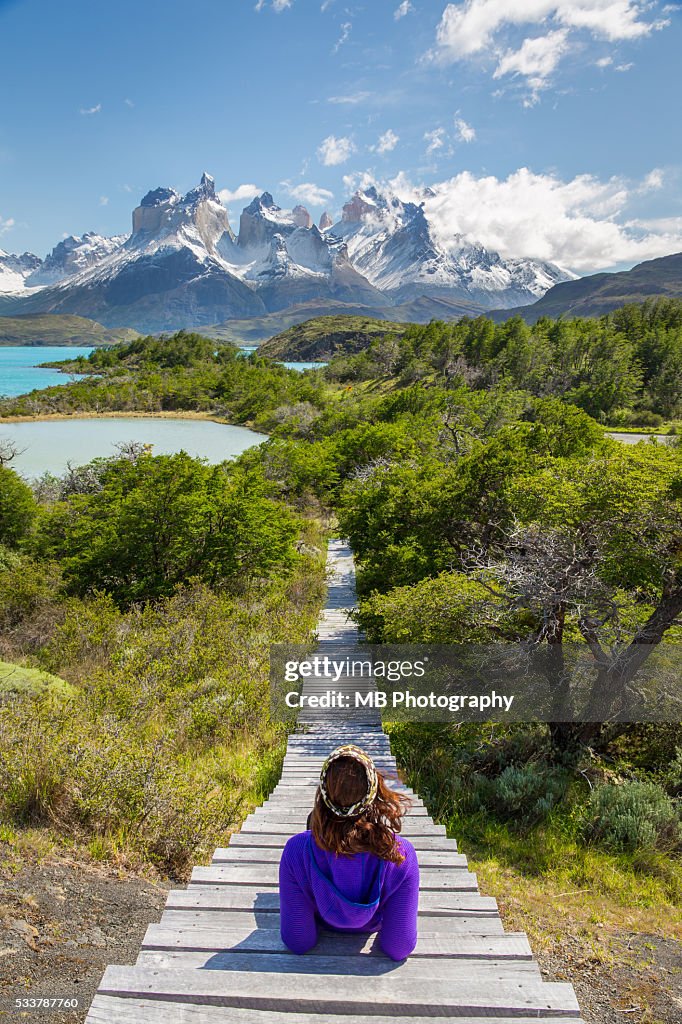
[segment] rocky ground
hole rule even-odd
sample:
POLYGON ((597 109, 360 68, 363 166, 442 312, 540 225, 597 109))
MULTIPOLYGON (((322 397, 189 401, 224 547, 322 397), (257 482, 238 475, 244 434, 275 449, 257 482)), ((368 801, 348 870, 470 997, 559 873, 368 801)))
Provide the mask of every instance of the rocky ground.
MULTIPOLYGON (((134 964, 147 924, 160 918, 169 885, 124 870, 53 852, 47 856, 3 858, 0 842, 0 1021, 34 1024, 75 1024, 83 1020, 107 963, 134 964), (16 1007, 15 999, 56 998, 78 1000, 75 1008, 61 1011, 16 1007)), ((503 897, 499 899, 506 927, 510 930, 530 925, 532 944, 546 980, 567 980, 575 985, 586 1024, 678 1024, 682 1017, 682 951, 679 942, 609 924, 596 939, 587 936, 583 923, 562 913, 561 927, 550 936, 537 915, 530 921, 525 907, 503 897)))
POLYGON ((167 885, 112 868, 62 857, 40 862, 28 862, 18 870, 0 870, 0 1021, 18 1021, 45 1024, 70 1024, 83 1021, 107 963, 134 964, 147 924, 159 920, 167 893, 167 885), (42 998, 60 998, 77 1001, 77 1006, 67 1011, 54 1011, 17 1006, 15 1000, 36 1000, 42 998))

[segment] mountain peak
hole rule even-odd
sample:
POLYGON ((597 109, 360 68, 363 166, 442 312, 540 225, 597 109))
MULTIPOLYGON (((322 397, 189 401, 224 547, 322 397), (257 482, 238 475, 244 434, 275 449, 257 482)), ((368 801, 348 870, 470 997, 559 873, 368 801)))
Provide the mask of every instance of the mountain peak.
POLYGON ((328 230, 332 226, 333 222, 331 217, 327 211, 324 211, 320 218, 319 223, 319 230, 324 231, 328 230))

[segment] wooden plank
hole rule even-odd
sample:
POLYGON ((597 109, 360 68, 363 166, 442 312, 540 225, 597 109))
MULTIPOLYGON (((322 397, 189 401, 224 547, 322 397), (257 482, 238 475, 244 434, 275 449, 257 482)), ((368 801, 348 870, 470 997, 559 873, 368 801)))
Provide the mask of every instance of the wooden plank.
MULTIPOLYGON (((230 847, 216 849, 212 858, 212 864, 259 863, 279 863, 282 851, 282 847, 244 847, 231 845, 230 847)), ((419 851, 417 857, 420 868, 437 866, 458 867, 467 868, 467 857, 451 851, 419 851)))
MULTIPOLYGON (((292 805, 287 800, 270 801, 256 808, 253 814, 258 818, 266 816, 274 820, 285 820, 295 817, 299 817, 305 807, 312 808, 312 801, 298 802, 292 805)), ((426 809, 422 806, 412 806, 402 820, 406 821, 414 818, 423 818, 432 821, 426 809)))
MULTIPOLYGON (((246 833, 237 832, 230 836, 230 849, 237 847, 256 848, 276 848, 282 850, 290 834, 246 833)), ((434 836, 416 836, 410 837, 410 841, 419 855, 419 851, 457 851, 457 844, 455 839, 438 834, 434 836)))
MULTIPOLYGON (((279 865, 270 863, 259 864, 229 863, 195 867, 191 875, 190 886, 199 885, 244 885, 277 888, 279 880, 279 865)), ((422 868, 420 872, 420 892, 437 891, 478 891, 477 876, 465 867, 434 866, 422 868)))
MULTIPOLYGON (((187 908, 171 908, 164 910, 160 924, 166 927, 178 929, 191 928, 218 928, 232 931, 240 929, 246 937, 258 930, 279 930, 279 913, 276 907, 253 909, 235 908, 221 909, 211 908, 205 909, 187 908)), ((464 909, 453 909, 447 912, 431 913, 424 907, 419 913, 419 937, 441 936, 449 939, 453 936, 467 936, 505 934, 499 916, 494 913, 471 912, 464 909)))
MULTIPOLYGON (((304 1020, 296 1010, 292 1013, 246 1008, 231 1007, 229 1021, 222 1006, 206 1006, 149 998, 123 998, 101 994, 96 994, 86 1024, 349 1024, 349 1019, 346 1015, 306 1013, 304 1020)), ((408 1017, 373 1013, 369 1016, 354 1016, 351 1024, 414 1024, 414 1015, 408 1017)), ((556 1016, 514 1017, 514 1024, 572 1024, 585 1024, 579 1018, 556 1016)), ((458 1024, 501 1024, 500 1017, 458 1016, 458 1024)), ((437 1016, 429 1017, 429 1024, 451 1024, 452 1016, 437 1016)))
POLYGON ((247 1007, 303 1013, 318 1012, 354 1015, 376 1009, 386 1015, 398 1014, 428 1017, 446 1009, 449 1016, 505 1013, 508 1017, 532 1015, 541 1011, 544 1015, 580 1016, 572 986, 564 983, 540 983, 531 980, 519 982, 491 976, 481 980, 454 980, 430 979, 427 986, 415 985, 413 977, 403 979, 390 969, 382 976, 365 978, 354 976, 351 985, 347 975, 276 974, 268 972, 182 969, 164 970, 110 966, 106 970, 100 986, 100 992, 112 995, 121 994, 141 998, 152 994, 180 1002, 190 1002, 228 1007, 247 1007))
MULTIPOLYGON (((290 836, 305 829, 305 818, 301 821, 280 822, 266 817, 256 819, 252 814, 245 821, 241 829, 241 834, 262 833, 278 834, 290 836)), ((415 836, 445 836, 445 826, 433 824, 429 819, 415 819, 404 819, 404 823, 400 834, 408 838, 415 836)))
MULTIPOLYGON (((185 890, 173 890, 169 893, 166 906, 170 908, 208 909, 235 909, 250 910, 279 909, 279 892, 261 887, 244 885, 232 886, 227 885, 219 886, 205 884, 194 886, 185 890)), ((420 892, 419 907, 420 912, 445 913, 455 910, 462 910, 468 913, 497 914, 497 904, 493 898, 481 896, 477 893, 459 892, 420 892)))
MULTIPOLYGON (((209 919, 209 926, 159 923, 149 925, 142 943, 142 948, 151 950, 224 951, 236 948, 238 952, 281 953, 294 957, 283 943, 279 933, 279 915, 272 915, 276 920, 276 928, 257 927, 225 928, 219 927, 209 919)), ((444 957, 466 961, 488 959, 532 960, 532 954, 525 933, 513 933, 473 935, 432 933, 420 927, 417 945, 410 957, 444 957)), ((315 954, 331 956, 384 956, 379 947, 376 934, 347 934, 323 931, 314 950, 315 954)))
POLYGON ((318 975, 341 974, 361 978, 384 976, 390 969, 391 977, 418 983, 428 979, 478 981, 488 978, 492 981, 513 980, 523 983, 529 980, 541 981, 539 966, 532 960, 486 959, 471 958, 465 961, 449 958, 412 957, 397 964, 385 957, 348 955, 330 956, 313 951, 302 956, 289 953, 236 951, 154 950, 145 949, 137 957, 136 967, 171 971, 188 969, 231 972, 235 971, 286 974, 318 975))

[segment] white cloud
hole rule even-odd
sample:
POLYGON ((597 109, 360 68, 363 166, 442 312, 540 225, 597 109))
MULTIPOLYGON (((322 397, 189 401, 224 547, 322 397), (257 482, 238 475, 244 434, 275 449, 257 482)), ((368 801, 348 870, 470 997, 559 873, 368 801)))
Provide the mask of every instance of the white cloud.
POLYGON ((109 202, 109 197, 104 195, 102 195, 99 199, 99 205, 102 206, 107 206, 109 202))
MULTIPOLYGON (((534 90, 546 87, 549 77, 565 54, 570 50, 574 35, 582 31, 594 38, 606 39, 612 42, 642 38, 670 23, 667 19, 650 20, 648 13, 654 4, 648 0, 465 0, 459 4, 449 3, 444 10, 437 31, 436 46, 429 56, 445 63, 477 57, 494 56, 497 61, 494 77, 512 74, 526 77, 534 90), (538 26, 546 31, 542 36, 527 36, 516 49, 504 46, 506 31, 521 26, 538 26)), ((597 62, 600 67, 606 66, 606 62, 597 62)))
POLYGON ((628 63, 625 63, 617 65, 614 70, 617 72, 627 72, 635 65, 631 62, 628 63))
POLYGON ((218 196, 222 202, 226 205, 233 201, 237 201, 241 200, 250 199, 260 194, 262 191, 259 187, 253 184, 245 184, 238 185, 235 190, 223 189, 218 192, 218 196))
POLYGON ((317 151, 318 158, 323 165, 328 166, 336 166, 346 162, 355 151, 355 146, 351 139, 347 137, 336 138, 333 134, 323 140, 317 151))
POLYGON ((299 202, 306 203, 312 206, 324 206, 333 200, 334 196, 332 192, 313 183, 302 183, 292 187, 286 182, 282 182, 283 186, 287 188, 288 193, 299 202))
POLYGON ((101 111, 102 107, 101 103, 98 104, 90 108, 80 108, 80 115, 93 115, 97 114, 101 111))
POLYGON ((394 16, 395 20, 399 20, 404 17, 409 13, 414 11, 414 8, 409 0, 403 0, 394 11, 394 16))
POLYGON ((0 215, 0 236, 3 235, 9 231, 14 227, 16 222, 14 218, 4 218, 0 215))
POLYGON ((131 108, 135 105, 133 101, 129 98, 125 98, 124 100, 124 104, 129 107, 131 108))
POLYGON ((500 58, 493 75, 494 80, 507 75, 519 75, 525 78, 534 98, 540 90, 545 88, 552 73, 556 68, 568 45, 568 30, 560 29, 543 36, 525 39, 518 51, 508 50, 500 58))
POLYGON ((371 150, 383 154, 393 151, 399 142, 399 136, 391 129, 389 129, 380 136, 375 146, 370 147, 371 150))
POLYGON ((363 90, 358 91, 353 93, 331 96, 328 98, 328 102, 340 105, 356 105, 363 102, 371 97, 371 92, 363 90))
POLYGON ((334 54, 338 52, 340 48, 344 45, 348 38, 352 29, 352 22, 346 22, 341 25, 341 33, 332 50, 334 54))
MULTIPOLYGON (((657 168, 637 183, 614 177, 604 181, 585 173, 567 181, 551 174, 537 174, 526 168, 521 168, 503 179, 492 176, 477 177, 467 171, 431 186, 434 194, 425 199, 425 210, 437 237, 447 246, 458 232, 508 257, 519 256, 548 260, 581 273, 593 272, 664 255, 682 250, 682 217, 645 221, 633 219, 629 212, 634 201, 644 192, 662 188, 664 178, 657 168)), ((389 184, 401 198, 424 202, 423 188, 414 186, 402 173, 389 184)))
MULTIPOLYGON (((292 7, 293 5, 293 0, 272 0, 271 7, 275 13, 280 13, 292 7)), ((265 0, 257 0, 255 7, 256 12, 260 12, 267 5, 265 0)))
POLYGON ((476 130, 461 117, 456 117, 455 122, 456 136, 458 141, 468 143, 475 141, 476 137, 476 130))
POLYGON ((609 56, 605 56, 600 58, 595 62, 597 67, 601 68, 605 68, 613 64, 613 58, 609 56))
POLYGON ((440 127, 431 131, 425 132, 423 138, 428 143, 426 151, 426 154, 429 155, 443 148, 445 141, 445 129, 440 127))

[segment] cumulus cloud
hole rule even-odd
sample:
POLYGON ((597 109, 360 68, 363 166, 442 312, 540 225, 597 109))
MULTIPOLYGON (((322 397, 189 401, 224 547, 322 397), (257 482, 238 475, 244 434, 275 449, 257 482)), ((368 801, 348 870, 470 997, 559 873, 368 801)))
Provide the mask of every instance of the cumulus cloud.
POLYGON ((326 166, 336 166, 346 162, 355 151, 355 146, 351 139, 347 137, 337 137, 332 134, 323 140, 317 150, 317 156, 321 163, 326 166))
POLYGON ((449 3, 444 10, 437 31, 436 46, 429 56, 444 63, 494 55, 497 62, 493 77, 499 78, 509 74, 527 77, 534 91, 547 86, 550 76, 564 55, 569 51, 573 37, 580 32, 588 33, 591 37, 614 42, 642 38, 670 23, 668 19, 651 19, 649 12, 653 5, 649 0, 466 0, 459 4, 449 3), (509 30, 532 26, 551 29, 540 36, 527 36, 517 48, 504 47, 505 35, 509 30))
POLYGON ((89 108, 80 108, 80 114, 88 116, 91 115, 95 115, 101 112, 102 106, 100 102, 94 106, 89 108))
POLYGON ((370 147, 371 150, 380 154, 384 154, 393 151, 399 142, 399 136, 391 129, 389 129, 380 136, 375 146, 370 147))
POLYGON ((429 155, 443 148, 445 141, 445 129, 440 127, 430 131, 425 132, 423 138, 428 143, 426 151, 426 154, 429 155))
POLYGON ((109 197, 104 195, 102 195, 99 199, 99 205, 102 206, 107 206, 109 203, 109 197))
POLYGON ((410 0, 403 0, 395 10, 394 13, 394 19, 398 21, 414 10, 410 0))
POLYGON ((459 142, 470 143, 476 139, 476 130, 461 117, 456 117, 455 121, 456 137, 459 142))
POLYGON ((491 175, 478 177, 467 171, 432 186, 425 198, 423 187, 415 187, 403 173, 390 183, 390 187, 402 198, 425 203, 425 210, 436 236, 445 245, 454 244, 454 236, 460 233, 472 241, 476 240, 508 257, 521 256, 551 261, 580 273, 588 273, 659 256, 682 250, 682 218, 635 220, 630 213, 634 201, 644 193, 661 188, 664 183, 662 172, 655 168, 640 181, 634 182, 615 177, 603 181, 586 173, 565 181, 553 174, 537 174, 526 168, 521 168, 503 179, 491 175))
POLYGON ((262 191, 256 184, 245 183, 239 185, 236 189, 232 190, 228 189, 223 189, 218 192, 218 196, 222 202, 226 205, 233 201, 237 201, 250 199, 260 194, 262 191))
POLYGON ((0 215, 0 237, 12 229, 15 225, 15 219, 11 217, 9 218, 4 218, 0 215))
POLYGON ((302 183, 292 187, 288 182, 282 182, 283 186, 287 188, 288 193, 299 202, 306 203, 311 206, 326 206, 334 197, 332 192, 313 183, 302 183))

